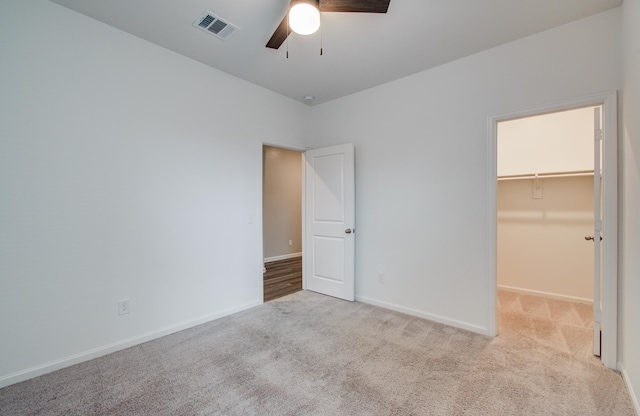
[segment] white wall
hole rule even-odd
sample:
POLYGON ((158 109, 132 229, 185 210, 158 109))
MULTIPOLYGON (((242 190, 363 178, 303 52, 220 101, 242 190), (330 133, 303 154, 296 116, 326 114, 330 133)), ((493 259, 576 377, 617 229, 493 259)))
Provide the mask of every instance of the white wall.
POLYGON ((640 161, 640 0, 625 0, 623 4, 623 59, 624 81, 621 140, 622 147, 621 225, 621 301, 620 327, 621 333, 621 366, 633 398, 636 411, 640 415, 640 406, 638 402, 640 395, 640 324, 640 161))
POLYGON ((0 8, 0 250, 0 386, 151 337, 253 305, 261 303, 260 162, 263 139, 298 145, 309 107, 237 79, 44 0, 2 0, 0 8), (119 298, 131 300, 131 314, 118 317, 116 311, 119 298))
POLYGON ((613 90, 621 88, 620 61, 620 8, 541 33, 369 90, 314 107, 313 118, 315 122, 309 133, 317 146, 353 142, 356 148, 356 293, 358 299, 399 309, 485 333, 493 317, 489 313, 489 293, 496 288, 489 287, 488 208, 488 116, 613 90), (386 271, 386 283, 377 283, 377 269, 386 271))
POLYGON ((593 176, 565 177, 540 179, 542 187, 542 199, 533 199, 533 179, 526 179, 498 181, 497 265, 497 279, 499 287, 586 303, 593 302, 593 243, 585 240, 584 235, 593 235, 593 176))
POLYGON ((263 157, 263 227, 264 255, 265 259, 277 258, 302 252, 302 152, 270 146, 264 146, 263 157))

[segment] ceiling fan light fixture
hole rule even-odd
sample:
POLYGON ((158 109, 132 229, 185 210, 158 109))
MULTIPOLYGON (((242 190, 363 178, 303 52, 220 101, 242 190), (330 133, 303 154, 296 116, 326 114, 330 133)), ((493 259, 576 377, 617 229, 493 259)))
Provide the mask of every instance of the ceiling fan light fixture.
POLYGON ((291 29, 295 32, 302 35, 308 35, 314 33, 319 29, 320 23, 320 13, 317 7, 317 2, 313 1, 309 2, 305 1, 300 1, 291 7, 289 14, 289 24, 291 29))

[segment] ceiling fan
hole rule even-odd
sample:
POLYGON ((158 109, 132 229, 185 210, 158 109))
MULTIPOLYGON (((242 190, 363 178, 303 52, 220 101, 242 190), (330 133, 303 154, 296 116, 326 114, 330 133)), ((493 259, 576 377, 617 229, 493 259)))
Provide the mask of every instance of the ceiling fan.
MULTIPOLYGON (((289 18, 294 6, 303 5, 308 6, 310 5, 320 12, 345 12, 368 13, 387 13, 390 0, 292 0, 290 4, 289 10, 279 25, 266 45, 267 48, 278 49, 286 39, 290 33, 289 24, 289 18)), ((315 24, 319 24, 319 19, 315 24)))

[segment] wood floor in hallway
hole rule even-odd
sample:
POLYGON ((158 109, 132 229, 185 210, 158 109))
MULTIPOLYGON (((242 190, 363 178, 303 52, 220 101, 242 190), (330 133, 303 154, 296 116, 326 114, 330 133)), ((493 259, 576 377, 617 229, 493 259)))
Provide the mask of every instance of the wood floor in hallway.
POLYGON ((265 263, 266 271, 264 274, 264 301, 267 302, 292 293, 302 290, 302 257, 297 257, 293 258, 265 263))

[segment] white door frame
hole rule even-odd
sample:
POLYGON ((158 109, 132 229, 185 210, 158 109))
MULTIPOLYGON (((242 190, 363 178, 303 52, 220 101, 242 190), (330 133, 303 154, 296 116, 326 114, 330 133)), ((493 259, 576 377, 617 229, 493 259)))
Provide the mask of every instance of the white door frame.
POLYGON ((258 242, 259 270, 258 275, 260 278, 258 282, 259 286, 260 302, 264 303, 264 282, 263 278, 264 252, 263 195, 263 146, 269 146, 301 152, 301 164, 300 168, 302 173, 302 203, 301 207, 302 211, 302 284, 303 289, 306 289, 305 271, 305 238, 306 234, 305 227, 305 164, 306 166, 305 152, 311 148, 294 144, 278 142, 269 140, 261 140, 258 150, 258 180, 257 223, 259 231, 258 242))
POLYGON ((502 121, 591 106, 603 105, 604 140, 603 149, 603 185, 602 189, 603 207, 603 225, 608 243, 604 244, 602 260, 603 264, 602 283, 602 342, 601 361, 607 368, 617 369, 617 315, 618 305, 617 246, 618 242, 617 193, 618 174, 617 169, 617 130, 618 126, 617 103, 617 91, 582 98, 490 116, 488 122, 488 166, 487 170, 488 216, 488 301, 487 333, 496 337, 498 325, 497 290, 497 124, 502 121))

